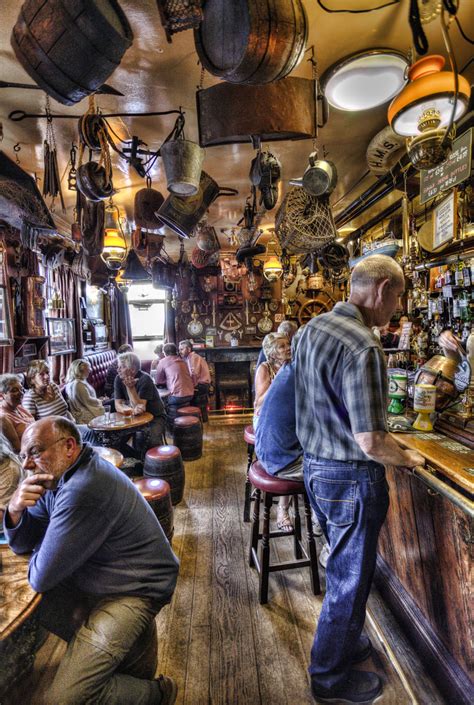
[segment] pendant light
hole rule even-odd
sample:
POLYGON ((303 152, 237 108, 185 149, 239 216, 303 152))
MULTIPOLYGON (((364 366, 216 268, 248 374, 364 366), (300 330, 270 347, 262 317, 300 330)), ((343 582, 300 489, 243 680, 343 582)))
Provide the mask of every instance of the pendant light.
POLYGON ((275 282, 283 275, 283 266, 277 254, 276 247, 277 246, 276 242, 272 237, 268 243, 267 248, 267 256, 263 265, 263 276, 271 283, 275 282))
POLYGON ((117 271, 120 269, 127 256, 127 245, 120 221, 120 215, 118 207, 114 204, 111 198, 105 210, 104 233, 104 246, 100 257, 110 270, 117 271))

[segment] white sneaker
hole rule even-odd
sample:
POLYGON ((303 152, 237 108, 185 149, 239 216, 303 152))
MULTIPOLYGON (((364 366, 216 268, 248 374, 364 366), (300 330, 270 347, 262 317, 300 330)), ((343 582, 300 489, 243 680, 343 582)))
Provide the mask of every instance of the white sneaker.
POLYGON ((326 568, 328 558, 330 554, 330 549, 328 544, 325 544, 322 549, 320 553, 319 560, 320 565, 324 568, 326 568))

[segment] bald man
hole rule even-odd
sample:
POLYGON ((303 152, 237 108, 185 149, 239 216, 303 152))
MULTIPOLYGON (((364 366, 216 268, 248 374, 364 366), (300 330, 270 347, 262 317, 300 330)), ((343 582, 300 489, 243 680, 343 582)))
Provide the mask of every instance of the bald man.
POLYGON ((173 679, 162 676, 155 680, 157 653, 155 615, 170 600, 177 580, 178 562, 153 512, 130 480, 108 462, 100 458, 89 445, 81 445, 81 438, 75 425, 62 417, 48 417, 29 426, 23 434, 20 457, 27 476, 10 499, 4 519, 5 532, 12 551, 20 554, 34 551, 29 566, 29 582, 36 591, 45 594, 40 607, 48 620, 47 626, 69 643, 46 699, 47 705, 80 705, 84 703, 151 705, 170 705, 176 701, 177 688, 173 679))
POLYGON ((366 604, 375 567, 377 541, 389 504, 384 464, 412 467, 425 461, 417 452, 402 450, 389 434, 386 421, 387 398, 387 373, 384 353, 371 328, 388 323, 404 290, 404 276, 401 267, 390 257, 375 254, 359 263, 352 272, 349 302, 338 302, 331 312, 315 317, 307 324, 298 344, 295 361, 297 434, 304 452, 304 480, 311 503, 330 548, 326 569, 327 588, 311 653, 310 673, 313 694, 318 702, 369 703, 382 692, 382 681, 376 673, 353 669, 352 665, 366 659, 371 653, 370 640, 361 633, 364 625, 366 604))

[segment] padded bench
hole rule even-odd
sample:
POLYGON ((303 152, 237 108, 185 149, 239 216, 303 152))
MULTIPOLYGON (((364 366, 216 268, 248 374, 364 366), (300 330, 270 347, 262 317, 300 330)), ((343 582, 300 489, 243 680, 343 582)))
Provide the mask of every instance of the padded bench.
POLYGON ((106 379, 107 370, 112 362, 116 359, 117 355, 116 350, 104 350, 106 351, 97 352, 84 356, 84 359, 91 365, 91 371, 87 381, 88 381, 95 390, 98 397, 103 396, 104 394, 104 387, 106 379))

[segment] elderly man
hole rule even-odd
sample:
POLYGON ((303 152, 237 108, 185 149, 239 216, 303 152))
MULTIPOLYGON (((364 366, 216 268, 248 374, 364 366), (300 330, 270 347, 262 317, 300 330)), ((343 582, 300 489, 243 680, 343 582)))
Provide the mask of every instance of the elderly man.
MULTIPOLYGON (((211 382, 211 377, 209 367, 205 359, 200 355, 193 351, 193 346, 191 340, 184 340, 179 343, 179 354, 186 363, 195 387, 195 392, 193 401, 206 412, 209 395, 209 391, 211 382), (202 398, 202 404, 198 403, 202 398)), ((203 413, 203 421, 207 421, 207 413, 203 413)))
POLYGON ((389 321, 404 290, 404 272, 392 258, 375 254, 360 263, 353 269, 349 302, 337 303, 332 311, 312 319, 303 331, 296 353, 296 388, 297 434, 304 451, 304 480, 311 502, 330 547, 326 570, 327 588, 311 653, 310 673, 313 694, 318 702, 367 703, 382 692, 381 679, 373 672, 352 670, 352 665, 367 658, 371 650, 370 640, 361 634, 364 623, 366 603, 375 567, 377 539, 389 505, 384 464, 412 467, 423 462, 423 457, 416 452, 402 450, 386 431, 387 377, 385 358, 380 344, 371 331, 371 326, 383 326, 389 321))
POLYGON ((96 454, 90 446, 83 445, 75 424, 61 417, 49 417, 30 425, 23 435, 20 457, 27 475, 9 501, 4 520, 5 531, 11 548, 18 554, 34 551, 29 566, 29 582, 36 591, 43 593, 43 613, 56 620, 54 631, 70 642, 46 698, 47 705, 79 705, 87 703, 153 705, 169 705, 175 702, 177 689, 173 679, 162 676, 154 680, 157 653, 155 615, 170 601, 177 580, 178 562, 152 510, 128 478, 96 454))
POLYGON ((132 406, 132 414, 138 415, 146 411, 152 414, 154 418, 146 428, 146 438, 140 440, 141 452, 163 443, 165 424, 165 410, 157 389, 150 375, 142 371, 139 357, 134 352, 126 352, 118 356, 118 373, 114 383, 115 409, 120 413, 132 406))
POLYGON ((163 351, 165 355, 164 359, 160 360, 156 369, 155 381, 157 385, 165 385, 170 393, 168 400, 168 416, 171 421, 176 417, 178 408, 191 403, 194 395, 194 384, 186 362, 179 357, 177 350, 176 345, 172 343, 168 343, 163 346, 163 351))
MULTIPOLYGON (((106 378, 104 388, 104 392, 107 397, 113 397, 114 391, 114 383, 118 373, 118 356, 112 363, 111 363, 107 369, 106 374, 106 378)), ((118 355, 127 352, 133 352, 133 347, 129 344, 122 344, 118 349, 118 355)))

